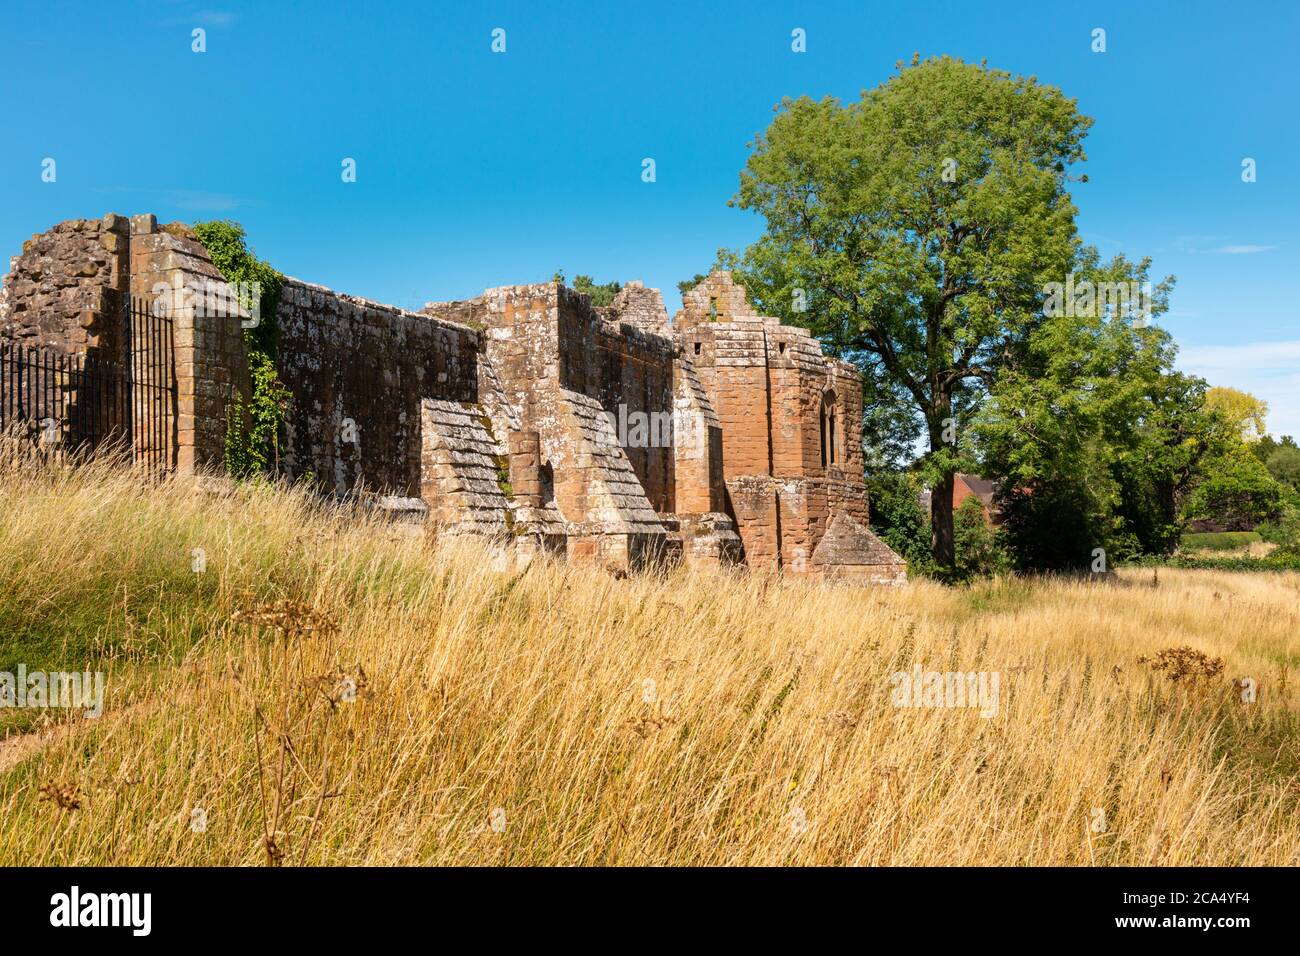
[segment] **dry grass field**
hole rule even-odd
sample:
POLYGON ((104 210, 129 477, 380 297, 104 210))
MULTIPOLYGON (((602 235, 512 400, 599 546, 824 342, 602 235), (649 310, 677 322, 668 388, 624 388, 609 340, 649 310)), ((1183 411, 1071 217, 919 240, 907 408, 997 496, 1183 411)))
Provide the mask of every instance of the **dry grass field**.
POLYGON ((74 474, 4 474, 0 483, 0 669, 105 670, 105 712, 95 720, 64 711, 0 710, 0 847, 0 864, 971 865, 1300 865, 1300 575, 1142 570, 1103 580, 1003 580, 960 590, 920 581, 894 591, 829 588, 755 574, 676 571, 619 579, 594 569, 539 562, 521 572, 505 568, 485 545, 403 537, 373 518, 316 504, 295 490, 247 486, 222 496, 91 468, 74 474), (927 671, 996 673, 999 698, 991 717, 972 707, 896 707, 891 676, 919 664, 927 671), (1222 672, 1173 679, 1138 658, 1183 645, 1224 661, 1222 672), (1246 703, 1234 679, 1252 678, 1258 697, 1246 703))

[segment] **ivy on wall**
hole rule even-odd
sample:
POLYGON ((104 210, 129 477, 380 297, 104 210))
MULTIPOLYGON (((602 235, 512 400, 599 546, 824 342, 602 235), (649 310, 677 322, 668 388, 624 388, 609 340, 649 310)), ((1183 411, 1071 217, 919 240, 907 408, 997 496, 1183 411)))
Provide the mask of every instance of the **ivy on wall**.
POLYGON ((241 479, 278 469, 280 432, 287 416, 291 394, 280 380, 276 366, 279 334, 277 312, 284 276, 267 263, 257 258, 247 246, 245 229, 239 224, 228 219, 194 223, 194 232, 205 245, 212 261, 227 282, 237 289, 259 289, 259 324, 242 332, 248 351, 251 393, 247 400, 237 392, 227 411, 224 456, 227 473, 241 479))

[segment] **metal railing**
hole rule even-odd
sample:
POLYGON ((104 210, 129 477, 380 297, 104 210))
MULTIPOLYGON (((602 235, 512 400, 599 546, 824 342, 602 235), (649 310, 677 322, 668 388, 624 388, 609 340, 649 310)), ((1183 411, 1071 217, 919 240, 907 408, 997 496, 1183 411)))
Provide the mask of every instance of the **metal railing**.
POLYGON ((96 452, 114 452, 158 475, 173 469, 176 455, 176 393, 172 323, 169 317, 156 314, 149 299, 132 299, 123 324, 122 361, 114 361, 95 349, 85 353, 70 353, 0 339, 0 457, 73 464, 96 452))

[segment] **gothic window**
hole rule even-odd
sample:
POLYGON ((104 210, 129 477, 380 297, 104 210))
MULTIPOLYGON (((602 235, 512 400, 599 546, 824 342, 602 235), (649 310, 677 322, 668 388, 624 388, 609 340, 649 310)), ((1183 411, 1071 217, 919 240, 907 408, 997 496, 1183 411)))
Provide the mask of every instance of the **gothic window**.
POLYGON ((837 463, 841 456, 841 450, 838 446, 838 432, 836 396, 833 392, 829 391, 823 395, 820 412, 820 428, 821 462, 823 468, 837 463))

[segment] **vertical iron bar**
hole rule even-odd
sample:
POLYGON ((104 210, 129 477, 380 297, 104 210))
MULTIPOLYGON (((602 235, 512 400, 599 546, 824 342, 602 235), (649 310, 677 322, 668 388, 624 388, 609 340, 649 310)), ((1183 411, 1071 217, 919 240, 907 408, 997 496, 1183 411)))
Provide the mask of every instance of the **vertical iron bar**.
POLYGON ((156 463, 157 430, 156 388, 154 364, 155 360, 158 317, 153 315, 150 324, 150 334, 147 346, 148 350, 145 358, 149 380, 149 394, 150 428, 151 436, 148 451, 148 467, 152 476, 156 463))
POLYGON ((156 392, 154 378, 154 357, 158 320, 151 309, 150 333, 146 346, 147 351, 144 357, 149 383, 148 403, 150 419, 150 439, 148 447, 148 457, 147 466, 152 474, 155 464, 155 452, 157 440, 157 425, 155 403, 156 392))

